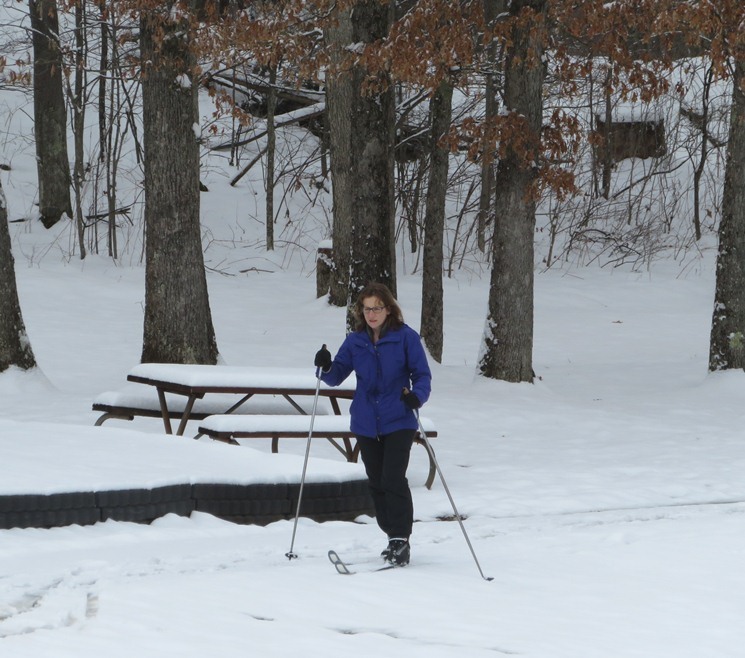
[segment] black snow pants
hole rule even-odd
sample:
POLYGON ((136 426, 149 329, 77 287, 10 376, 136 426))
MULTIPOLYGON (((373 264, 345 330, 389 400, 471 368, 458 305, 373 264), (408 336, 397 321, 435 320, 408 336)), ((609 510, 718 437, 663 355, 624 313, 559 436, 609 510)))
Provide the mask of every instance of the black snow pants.
POLYGON ((361 436, 357 436, 361 456, 364 464, 375 509, 377 522, 382 531, 390 538, 409 538, 412 531, 413 519, 413 505, 411 493, 406 475, 411 449, 416 430, 404 429, 374 438, 361 436))

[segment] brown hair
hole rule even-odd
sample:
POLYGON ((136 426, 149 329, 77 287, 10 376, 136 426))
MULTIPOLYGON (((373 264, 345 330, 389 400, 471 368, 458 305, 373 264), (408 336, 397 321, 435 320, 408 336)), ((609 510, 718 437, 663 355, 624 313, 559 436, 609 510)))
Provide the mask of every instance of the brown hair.
POLYGON ((376 297, 381 300, 382 304, 390 310, 390 312, 384 325, 384 329, 399 329, 404 323, 402 312, 396 300, 388 287, 381 283, 377 283, 373 282, 364 287, 360 292, 353 309, 353 312, 356 323, 355 330, 360 331, 365 329, 367 325, 364 318, 363 307, 363 300, 372 297, 376 297))

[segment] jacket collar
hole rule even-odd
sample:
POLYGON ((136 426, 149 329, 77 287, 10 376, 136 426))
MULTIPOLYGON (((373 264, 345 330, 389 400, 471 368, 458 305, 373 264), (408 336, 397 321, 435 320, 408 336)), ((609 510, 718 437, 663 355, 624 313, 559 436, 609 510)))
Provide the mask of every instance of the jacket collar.
MULTIPOLYGON (((385 337, 388 332, 388 328, 386 324, 381 329, 379 337, 379 341, 385 337)), ((371 341, 374 342, 374 338, 373 333, 368 325, 365 330, 367 334, 371 341)))
MULTIPOLYGON (((385 342, 399 342, 401 339, 401 330, 391 330, 384 327, 379 338, 378 343, 385 342)), ((373 343, 372 331, 367 327, 357 333, 362 339, 367 338, 372 345, 373 343)))

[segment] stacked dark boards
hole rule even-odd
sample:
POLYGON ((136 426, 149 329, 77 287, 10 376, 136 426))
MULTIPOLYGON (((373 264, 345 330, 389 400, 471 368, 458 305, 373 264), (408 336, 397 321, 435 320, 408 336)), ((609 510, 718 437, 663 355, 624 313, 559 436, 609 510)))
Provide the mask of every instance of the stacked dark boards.
MULTIPOLYGON (((300 488, 300 484, 264 484, 244 485, 196 484, 194 494, 197 510, 207 512, 224 519, 239 523, 265 524, 276 520, 293 518, 296 512, 300 488)), ((362 514, 373 515, 372 503, 366 479, 332 483, 305 483, 302 494, 301 515, 318 521, 335 520, 352 520, 362 514)))
MULTIPOLYGON (((76 524, 87 525, 106 520, 148 522, 168 514, 187 516, 195 509, 236 523, 264 525, 278 520, 294 518, 300 489, 300 484, 254 484, 248 485, 203 483, 205 484, 179 484, 147 489, 129 489, 92 492, 71 492, 51 494, 29 494, 0 496, 0 529, 33 527, 46 528, 76 524)), ((300 515, 317 521, 336 520, 351 520, 362 514, 373 515, 373 510, 366 480, 353 480, 344 482, 304 484, 300 515)))

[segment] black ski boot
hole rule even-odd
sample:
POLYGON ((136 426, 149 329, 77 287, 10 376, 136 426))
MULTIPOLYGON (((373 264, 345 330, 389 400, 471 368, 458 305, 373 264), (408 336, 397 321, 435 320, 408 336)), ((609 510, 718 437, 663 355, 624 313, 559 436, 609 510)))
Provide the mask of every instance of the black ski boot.
POLYGON ((405 566, 409 564, 410 560, 410 545, 408 539, 398 538, 392 538, 389 542, 388 546, 382 554, 386 562, 395 566, 405 566))

